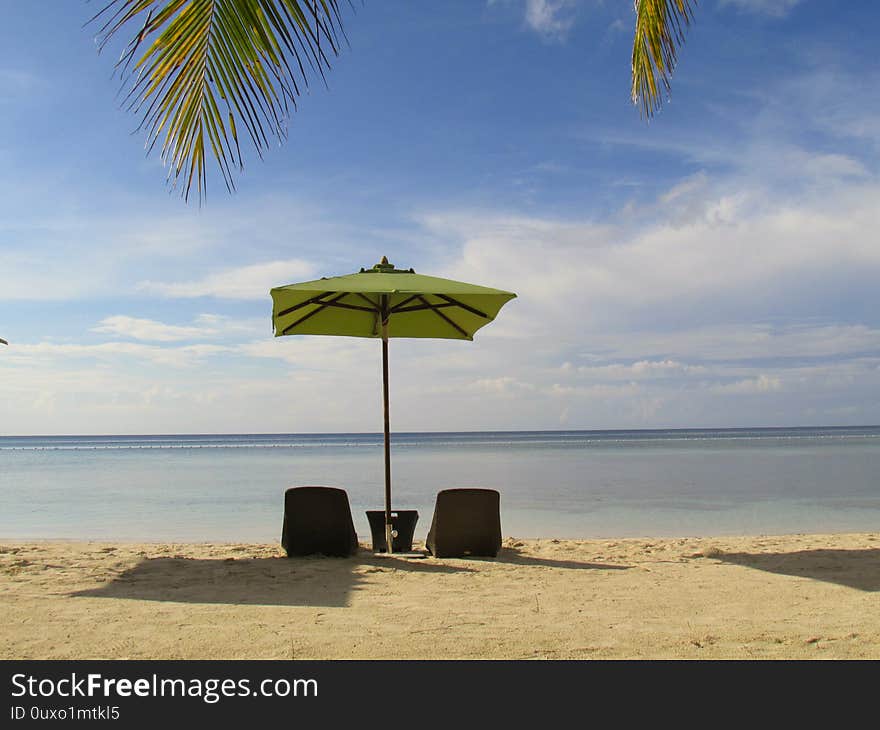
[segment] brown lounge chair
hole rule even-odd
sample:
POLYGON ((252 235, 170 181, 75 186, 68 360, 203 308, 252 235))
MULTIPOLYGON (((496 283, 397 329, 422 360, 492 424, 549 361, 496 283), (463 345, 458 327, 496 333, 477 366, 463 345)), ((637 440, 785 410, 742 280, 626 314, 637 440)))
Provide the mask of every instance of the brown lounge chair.
POLYGON ((345 557, 355 554, 359 548, 347 494, 343 489, 319 486, 290 487, 285 493, 285 504, 281 543, 289 557, 316 554, 345 557))
POLYGON ((426 540, 426 549, 436 557, 497 556, 501 546, 500 496, 497 490, 468 488, 442 490, 437 495, 435 510, 426 540))

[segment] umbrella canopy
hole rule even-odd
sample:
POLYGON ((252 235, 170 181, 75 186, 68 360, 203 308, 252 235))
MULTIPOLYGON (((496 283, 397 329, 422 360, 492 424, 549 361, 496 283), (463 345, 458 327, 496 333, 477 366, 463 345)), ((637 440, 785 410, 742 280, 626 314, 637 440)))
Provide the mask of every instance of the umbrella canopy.
POLYGON ((396 269, 384 256, 380 263, 356 273, 273 288, 270 292, 273 300, 273 323, 275 336, 303 334, 382 338, 385 433, 385 512, 387 549, 391 553, 391 492, 388 363, 388 339, 393 337, 458 339, 472 340, 475 332, 493 320, 502 306, 517 295, 510 292, 416 273, 411 269, 396 269))
POLYGON ((335 335, 374 338, 382 338, 382 323, 388 321, 387 337, 471 339, 476 331, 493 320, 502 306, 517 295, 504 291, 415 273, 412 269, 405 270, 397 269, 384 258, 381 263, 358 273, 272 288, 275 336, 294 334, 335 335))

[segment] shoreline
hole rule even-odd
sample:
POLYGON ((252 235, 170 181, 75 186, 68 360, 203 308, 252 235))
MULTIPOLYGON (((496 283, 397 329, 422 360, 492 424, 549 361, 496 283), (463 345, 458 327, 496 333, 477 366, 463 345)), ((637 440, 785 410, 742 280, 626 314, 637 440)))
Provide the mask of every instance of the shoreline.
POLYGON ((587 539, 583 540, 506 538, 498 558, 439 559, 374 556, 365 544, 353 558, 286 558, 279 544, 144 542, 0 539, 0 602, 5 618, 0 633, 0 659, 348 659, 531 659, 727 659, 880 658, 880 532, 706 537, 587 539))
MULTIPOLYGON (((536 543, 556 542, 575 543, 601 543, 635 541, 695 541, 728 540, 752 540, 802 538, 864 537, 880 541, 880 532, 853 530, 830 530, 819 532, 811 531, 793 532, 742 533, 738 532, 703 534, 623 534, 588 537, 566 536, 552 536, 530 537, 504 536, 502 548, 513 542, 536 543)), ((21 537, 0 535, 0 555, 5 546, 65 544, 116 546, 185 546, 201 547, 246 546, 263 549, 276 547, 281 551, 280 540, 268 541, 241 539, 200 539, 85 537, 21 537)), ((358 533, 359 556, 372 554, 371 535, 358 533)), ((424 550, 424 539, 414 538, 413 550, 424 550)))

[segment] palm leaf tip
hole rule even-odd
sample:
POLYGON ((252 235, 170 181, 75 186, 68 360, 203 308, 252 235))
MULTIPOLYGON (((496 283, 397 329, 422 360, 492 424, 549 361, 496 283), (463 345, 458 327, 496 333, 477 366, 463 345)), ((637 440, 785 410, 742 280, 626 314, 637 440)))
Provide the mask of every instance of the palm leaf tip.
POLYGON ((663 94, 669 94, 671 76, 677 61, 677 50, 683 43, 686 30, 693 20, 693 10, 696 0, 635 0, 636 20, 632 56, 632 99, 647 119, 662 107, 663 94))
POLYGON ((260 157, 273 138, 280 142, 286 138, 287 121, 302 91, 308 88, 310 77, 324 78, 332 56, 338 55, 340 37, 344 38, 338 0, 111 0, 90 22, 100 24, 97 41, 100 51, 119 35, 129 34, 115 67, 126 89, 122 106, 140 117, 139 130, 145 133, 148 152, 158 147, 172 187, 179 185, 186 199, 195 185, 201 199, 206 192, 208 163, 213 158, 228 190, 234 190, 234 171, 243 169, 242 134, 260 157))

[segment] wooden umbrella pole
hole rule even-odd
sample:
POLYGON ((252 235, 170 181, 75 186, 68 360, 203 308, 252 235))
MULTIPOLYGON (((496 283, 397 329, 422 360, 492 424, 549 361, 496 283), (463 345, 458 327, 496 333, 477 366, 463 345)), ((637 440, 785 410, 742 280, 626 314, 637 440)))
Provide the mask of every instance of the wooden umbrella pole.
POLYGON ((389 379, 388 356, 388 324, 387 318, 382 321, 383 386, 384 406, 384 448, 385 470, 385 529, 387 551, 390 555, 393 551, 393 544, 391 506, 391 476, 390 453, 390 429, 389 406, 389 379))

